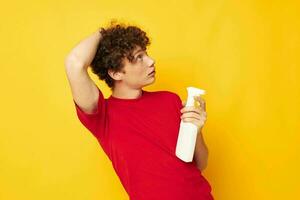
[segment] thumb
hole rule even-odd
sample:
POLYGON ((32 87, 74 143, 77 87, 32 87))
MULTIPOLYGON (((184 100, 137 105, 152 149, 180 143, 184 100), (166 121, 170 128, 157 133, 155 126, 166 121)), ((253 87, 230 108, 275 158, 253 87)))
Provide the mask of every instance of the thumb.
POLYGON ((182 101, 182 105, 185 106, 186 102, 187 101, 182 101))

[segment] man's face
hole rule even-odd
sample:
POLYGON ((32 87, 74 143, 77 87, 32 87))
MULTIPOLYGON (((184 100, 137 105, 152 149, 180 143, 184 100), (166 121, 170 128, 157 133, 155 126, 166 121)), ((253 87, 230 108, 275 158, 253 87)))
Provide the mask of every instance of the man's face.
POLYGON ((139 89, 147 85, 149 85, 153 83, 155 79, 155 72, 151 74, 149 74, 155 70, 154 63, 156 62, 150 57, 148 55, 146 51, 142 49, 138 46, 133 52, 133 56, 134 56, 133 60, 131 63, 126 57, 124 60, 124 66, 121 80, 124 85, 125 83, 128 87, 132 88, 139 89))

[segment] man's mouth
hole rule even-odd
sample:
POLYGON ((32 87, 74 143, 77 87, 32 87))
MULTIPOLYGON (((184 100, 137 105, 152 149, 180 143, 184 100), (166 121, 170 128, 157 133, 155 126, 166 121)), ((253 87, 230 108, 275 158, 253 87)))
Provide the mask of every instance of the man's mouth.
POLYGON ((152 72, 147 75, 151 75, 155 74, 155 70, 152 71, 152 72))

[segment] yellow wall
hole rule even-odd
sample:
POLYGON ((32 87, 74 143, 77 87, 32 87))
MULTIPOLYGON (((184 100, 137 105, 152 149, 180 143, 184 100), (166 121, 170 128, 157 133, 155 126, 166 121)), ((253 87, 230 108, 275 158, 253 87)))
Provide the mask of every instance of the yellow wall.
MULTIPOLYGON (((157 77, 155 84, 144 88, 148 90, 157 90, 164 89, 176 92, 185 100, 187 86, 195 86, 207 90, 206 100, 208 117, 204 130, 205 140, 210 150, 208 167, 203 173, 212 185, 215 198, 220 200, 299 199, 299 178, 300 86, 300 57, 300 24, 299 3, 295 1, 276 1, 256 0, 232 1, 205 0, 165 1, 156 0, 148 1, 49 1, 7 1, 1 5, 0 51, 1 59, 0 78, 1 96, 0 156, 0 199, 7 200, 63 199, 67 200, 100 199, 105 200, 128 199, 126 194, 113 170, 112 166, 94 138, 80 123, 76 116, 69 86, 65 74, 63 63, 64 58, 73 45, 112 18, 116 18, 139 25, 147 31, 153 41, 148 53, 156 59, 157 77)), ((91 74, 107 98, 110 94, 108 87, 91 74)))

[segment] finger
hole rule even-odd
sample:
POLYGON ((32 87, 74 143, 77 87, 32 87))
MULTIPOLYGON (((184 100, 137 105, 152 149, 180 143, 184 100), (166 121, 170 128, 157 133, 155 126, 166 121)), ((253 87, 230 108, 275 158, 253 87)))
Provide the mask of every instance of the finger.
POLYGON ((181 119, 188 118, 192 118, 199 119, 200 120, 203 116, 200 115, 200 114, 192 112, 189 112, 185 113, 181 115, 181 119))
POLYGON ((200 128, 204 126, 205 122, 205 120, 200 120, 192 118, 187 118, 182 121, 186 122, 190 122, 194 124, 198 127, 200 128))
POLYGON ((194 96, 195 100, 200 104, 201 109, 205 111, 206 109, 206 104, 205 99, 204 99, 200 96, 194 96))
POLYGON ((189 107, 184 107, 180 110, 182 113, 187 112, 195 112, 200 114, 201 110, 202 112, 201 108, 196 107, 192 106, 187 106, 189 107))
POLYGON ((201 115, 202 118, 203 116, 206 120, 207 116, 207 112, 203 111, 205 112, 201 112, 200 116, 201 115))
POLYGON ((202 120, 206 121, 207 117, 206 114, 201 114, 201 115, 194 113, 186 113, 180 116, 182 117, 179 118, 183 119, 188 118, 193 118, 198 120, 202 120))
POLYGON ((196 123, 198 122, 196 121, 200 119, 195 119, 195 118, 190 117, 188 118, 181 119, 185 122, 191 122, 196 123))
POLYGON ((205 112, 206 110, 206 103, 203 99, 202 103, 199 104, 201 104, 200 106, 205 112))

